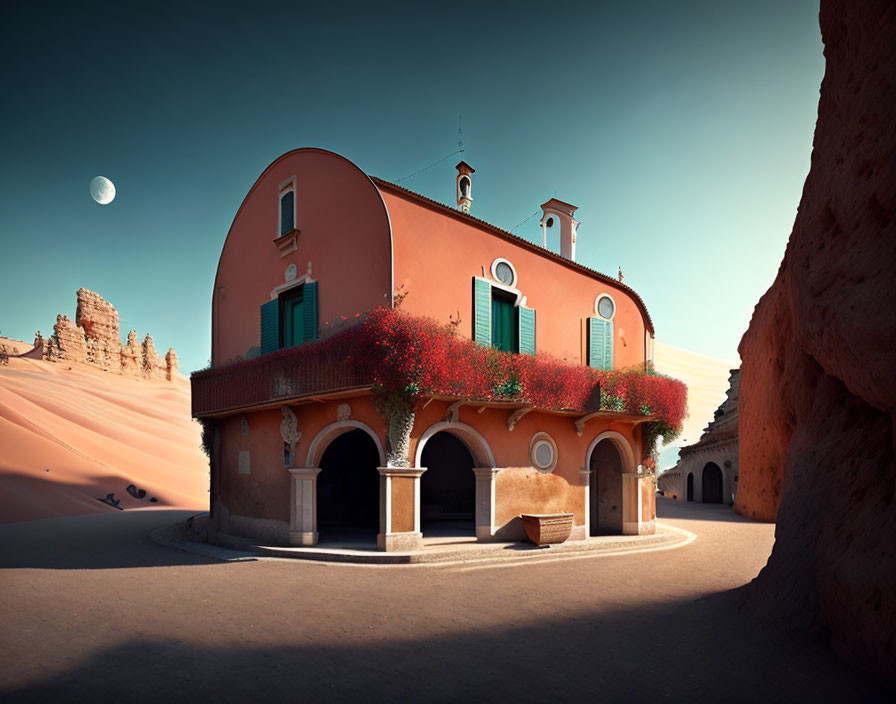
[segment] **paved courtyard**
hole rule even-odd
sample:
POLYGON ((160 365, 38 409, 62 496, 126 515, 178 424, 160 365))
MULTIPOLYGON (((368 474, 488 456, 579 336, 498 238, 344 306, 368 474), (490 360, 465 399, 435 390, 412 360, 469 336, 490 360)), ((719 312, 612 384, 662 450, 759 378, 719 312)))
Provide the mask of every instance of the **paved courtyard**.
POLYGON ((699 536, 687 546, 663 551, 514 563, 375 566, 269 559, 226 563, 150 543, 148 532, 188 517, 186 512, 148 510, 0 525, 0 697, 5 701, 333 701, 672 701, 886 701, 885 694, 864 676, 837 661, 822 642, 798 640, 755 624, 736 590, 757 575, 772 548, 775 526, 745 521, 723 507, 658 500, 660 520, 699 536))

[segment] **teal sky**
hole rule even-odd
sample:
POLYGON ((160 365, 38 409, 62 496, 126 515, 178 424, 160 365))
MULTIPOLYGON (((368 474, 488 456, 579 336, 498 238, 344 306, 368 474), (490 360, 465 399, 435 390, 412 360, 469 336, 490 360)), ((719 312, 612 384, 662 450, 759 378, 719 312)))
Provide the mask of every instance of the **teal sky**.
MULTIPOLYGON (((716 357, 736 358, 736 348, 758 299, 775 277, 790 232, 809 163, 823 61, 816 2, 737 2, 522 3, 444 3, 432 10, 419 3, 337 4, 329 8, 303 3, 60 5, 6 3, 0 13, 0 79, 4 98, 0 119, 0 332, 29 341, 36 328, 50 334, 57 313, 74 314, 75 289, 82 286, 98 291, 118 308, 123 328, 152 333, 158 348, 176 347, 184 373, 203 366, 209 358, 210 298, 218 255, 238 205, 262 170, 281 153, 303 145, 332 149, 385 180, 401 179, 457 149, 459 115, 463 117, 464 158, 476 168, 473 215, 510 230, 553 195, 579 206, 578 261, 614 276, 621 264, 628 283, 642 295, 652 315, 659 341, 716 357), (92 202, 87 187, 96 174, 114 180, 118 198, 108 207, 92 202)), ((455 156, 401 184, 442 202, 453 204, 455 156)), ((535 241, 541 237, 535 217, 513 231, 535 241)))

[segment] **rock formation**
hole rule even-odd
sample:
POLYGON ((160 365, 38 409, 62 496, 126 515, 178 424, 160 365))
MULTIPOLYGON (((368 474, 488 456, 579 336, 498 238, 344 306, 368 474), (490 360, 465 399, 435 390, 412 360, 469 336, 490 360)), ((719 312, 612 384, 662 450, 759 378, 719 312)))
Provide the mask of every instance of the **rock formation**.
POLYGON ((157 380, 173 380, 177 372, 177 358, 173 348, 169 349, 164 361, 155 352, 152 338, 148 333, 142 344, 137 343, 135 330, 129 331, 127 344, 123 346, 120 340, 118 311, 97 293, 82 288, 77 291, 76 319, 74 323, 66 315, 58 315, 53 336, 47 341, 46 352, 47 359, 54 361, 62 360, 92 364, 104 370, 131 376, 157 380))
POLYGON ((776 280, 759 303, 739 349, 743 360, 739 407, 740 441, 740 480, 735 510, 748 517, 777 520, 776 543, 768 563, 747 591, 753 607, 790 627, 829 632, 834 649, 858 666, 896 681, 896 471, 894 464, 894 415, 896 404, 896 180, 896 6, 886 0, 854 2, 822 0, 820 19, 827 63, 822 85, 811 165, 791 237, 776 280))

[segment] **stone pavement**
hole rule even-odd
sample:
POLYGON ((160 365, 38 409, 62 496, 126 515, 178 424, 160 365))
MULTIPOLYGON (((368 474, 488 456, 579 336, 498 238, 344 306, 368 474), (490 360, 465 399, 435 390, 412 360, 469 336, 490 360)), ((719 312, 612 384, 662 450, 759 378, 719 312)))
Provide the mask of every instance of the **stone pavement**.
MULTIPOLYGON (((684 529, 658 523, 656 535, 634 536, 609 535, 539 547, 527 542, 478 542, 472 534, 468 536, 452 534, 451 528, 430 535, 425 531, 422 550, 408 552, 384 552, 376 549, 374 544, 354 534, 313 547, 284 547, 260 545, 249 539, 219 534, 216 545, 199 542, 183 522, 155 531, 149 535, 152 541, 164 546, 226 560, 250 559, 254 557, 280 558, 366 564, 393 564, 488 562, 529 562, 573 557, 619 555, 633 552, 669 549, 686 545, 696 539, 696 535, 684 529)), ((191 523, 205 522, 207 513, 191 518, 191 523)))
POLYGON ((325 701, 620 702, 893 701, 891 696, 863 674, 837 661, 820 634, 817 640, 802 640, 758 622, 744 608, 739 590, 764 566, 774 539, 774 525, 746 521, 720 506, 678 504, 660 499, 661 522, 697 534, 697 540, 675 549, 586 558, 577 556, 540 561, 415 564, 399 567, 271 559, 227 561, 159 546, 148 539, 149 532, 187 519, 189 512, 146 510, 0 525, 0 701, 90 701, 166 702, 325 701))

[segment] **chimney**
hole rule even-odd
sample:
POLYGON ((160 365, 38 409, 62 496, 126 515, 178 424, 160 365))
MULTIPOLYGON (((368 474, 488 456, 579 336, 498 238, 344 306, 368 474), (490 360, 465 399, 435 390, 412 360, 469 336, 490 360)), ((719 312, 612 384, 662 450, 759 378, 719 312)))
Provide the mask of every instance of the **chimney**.
POLYGON ((553 198, 541 206, 544 213, 540 222, 543 233, 543 246, 547 248, 547 230, 558 226, 560 234, 560 255, 572 261, 575 261, 576 228, 579 223, 573 216, 578 207, 553 198))
POLYGON ((458 209, 465 213, 469 213, 472 201, 472 184, 471 175, 476 171, 465 162, 461 161, 456 166, 458 173, 456 181, 457 203, 458 209))

